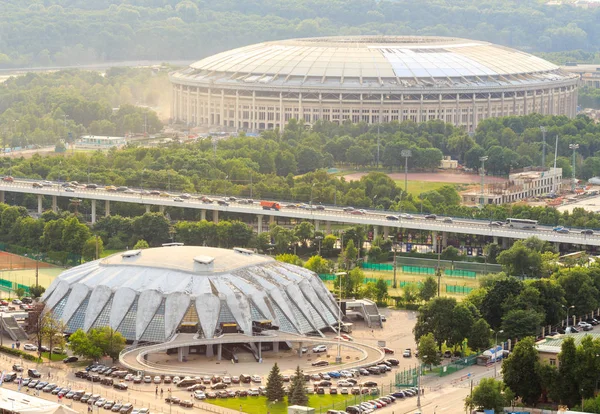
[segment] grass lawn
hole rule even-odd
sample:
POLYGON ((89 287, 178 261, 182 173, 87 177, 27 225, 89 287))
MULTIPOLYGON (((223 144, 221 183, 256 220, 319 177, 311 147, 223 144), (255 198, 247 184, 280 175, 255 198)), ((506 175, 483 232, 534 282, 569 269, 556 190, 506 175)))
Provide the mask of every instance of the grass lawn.
MULTIPOLYGON (((64 354, 60 354, 52 353, 52 356, 51 361, 62 361, 67 356, 64 354)), ((47 352, 42 352, 42 354, 41 354, 44 359, 48 359, 49 357, 49 353, 47 352)))
MULTIPOLYGON (((448 185, 457 188, 456 184, 440 182, 418 181, 413 181, 409 180, 407 184, 408 184, 408 192, 414 196, 418 196, 420 194, 424 192, 435 190, 443 186, 448 185)), ((404 180, 395 180, 396 184, 399 188, 404 189, 404 180)))
MULTIPOLYGON (((239 410, 241 405, 244 412, 250 414, 264 414, 268 412, 272 414, 287 414, 287 401, 269 404, 265 396, 258 397, 243 397, 228 399, 207 400, 208 403, 232 409, 239 410)), ((330 409, 344 410, 347 406, 360 402, 360 396, 344 395, 309 395, 309 400, 308 405, 316 409, 316 414, 325 413, 330 409)), ((366 396, 366 401, 375 397, 366 396)))

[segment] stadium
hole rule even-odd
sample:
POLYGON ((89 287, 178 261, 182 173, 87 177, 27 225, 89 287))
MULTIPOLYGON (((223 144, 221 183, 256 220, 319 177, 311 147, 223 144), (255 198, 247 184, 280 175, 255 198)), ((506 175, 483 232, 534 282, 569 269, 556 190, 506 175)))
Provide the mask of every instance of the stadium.
POLYGON ((335 325, 339 310, 333 297, 315 273, 300 267, 276 261, 269 257, 255 254, 250 250, 236 248, 232 250, 206 247, 186 246, 173 246, 123 252, 69 269, 56 278, 45 293, 43 300, 48 308, 65 323, 67 333, 99 327, 109 326, 118 331, 129 341, 137 343, 161 343, 170 340, 179 333, 188 333, 201 340, 217 337, 224 333, 251 335, 257 331, 257 324, 267 324, 282 333, 303 336, 307 334, 322 336, 321 331, 335 325))
POLYGON ((578 76, 564 71, 552 63, 520 51, 482 41, 440 37, 350 36, 296 39, 259 43, 210 56, 169 75, 173 87, 172 112, 173 121, 211 129, 256 131, 278 128, 282 130, 289 119, 303 119, 309 126, 320 119, 340 123, 344 121, 374 123, 411 120, 417 122, 439 119, 472 131, 485 118, 534 113, 576 116, 578 76))

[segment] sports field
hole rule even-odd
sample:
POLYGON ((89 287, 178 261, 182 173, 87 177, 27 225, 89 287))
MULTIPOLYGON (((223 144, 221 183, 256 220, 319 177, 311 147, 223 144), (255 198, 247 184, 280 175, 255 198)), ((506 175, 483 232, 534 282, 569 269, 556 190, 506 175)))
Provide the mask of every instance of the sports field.
MULTIPOLYGON (((0 270, 7 270, 30 269, 36 269, 36 260, 23 256, 18 255, 11 253, 0 251, 0 270)), ((38 269, 47 268, 54 268, 54 265, 39 261, 37 264, 38 269)))
POLYGON ((47 289, 52 282, 64 269, 45 262, 35 260, 28 257, 0 251, 0 288, 4 292, 10 294, 11 290, 20 287, 28 287, 36 284, 36 266, 37 268, 37 283, 47 289))

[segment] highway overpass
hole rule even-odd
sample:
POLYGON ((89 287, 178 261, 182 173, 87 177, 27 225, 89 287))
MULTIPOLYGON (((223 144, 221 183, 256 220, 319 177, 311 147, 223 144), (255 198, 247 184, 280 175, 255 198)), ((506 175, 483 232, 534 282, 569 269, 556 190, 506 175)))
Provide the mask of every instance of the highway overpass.
MULTIPOLYGON (((540 226, 536 229, 520 229, 503 226, 492 226, 486 221, 457 218, 449 222, 425 219, 423 215, 414 215, 412 219, 389 220, 385 217, 391 213, 377 210, 366 210, 365 214, 357 215, 344 211, 340 206, 325 206, 325 210, 294 208, 287 208, 283 202, 280 210, 263 210, 259 203, 245 204, 230 201, 228 205, 203 202, 195 196, 190 199, 176 201, 177 193, 166 196, 146 194, 138 190, 131 193, 107 190, 103 187, 88 189, 82 186, 66 191, 62 184, 55 182, 39 187, 36 181, 24 179, 16 179, 12 182, 0 181, 0 201, 4 201, 5 191, 38 195, 38 212, 43 213, 43 196, 51 196, 53 209, 57 211, 57 197, 87 199, 91 200, 91 220, 93 224, 97 220, 96 207, 98 201, 105 203, 105 214, 110 215, 110 202, 126 202, 146 205, 147 211, 153 206, 158 206, 161 211, 166 207, 192 208, 200 210, 202 219, 206 217, 206 211, 212 211, 213 220, 218 222, 220 212, 239 213, 256 216, 258 232, 263 232, 266 216, 272 222, 277 217, 290 218, 313 221, 317 230, 327 230, 331 223, 339 223, 373 225, 375 236, 381 232, 386 235, 395 228, 433 231, 432 243, 435 251, 438 233, 443 246, 445 246, 447 234, 452 233, 488 236, 503 242, 509 239, 523 239, 533 236, 549 242, 589 246, 600 246, 600 232, 592 235, 582 234, 579 230, 563 233, 554 232, 551 227, 540 226)), ((207 196, 214 200, 222 197, 207 196)))

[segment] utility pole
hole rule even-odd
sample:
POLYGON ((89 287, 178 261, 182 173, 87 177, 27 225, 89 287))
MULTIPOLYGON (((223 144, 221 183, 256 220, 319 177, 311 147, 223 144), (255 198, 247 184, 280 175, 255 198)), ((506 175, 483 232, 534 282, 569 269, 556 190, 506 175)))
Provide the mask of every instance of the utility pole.
POLYGON ((401 156, 405 158, 405 191, 407 194, 407 180, 408 162, 408 158, 412 156, 412 151, 410 150, 402 150, 401 152, 401 156))
POLYGON ((485 181, 484 183, 485 177, 485 162, 489 157, 487 156, 483 156, 478 159, 480 160, 482 164, 481 169, 481 191, 480 206, 483 208, 485 204, 484 195, 484 187, 485 181))
POLYGON ((441 252, 441 248, 440 241, 441 239, 439 235, 436 236, 437 239, 437 243, 436 244, 438 260, 437 263, 437 269, 436 271, 438 279, 438 287, 437 285, 438 291, 438 297, 440 297, 441 287, 441 270, 440 266, 441 252))
POLYGON ((576 160, 576 151, 579 147, 579 144, 569 144, 569 148, 573 150, 572 161, 572 182, 571 189, 574 193, 576 186, 576 164, 575 166, 576 160))
POLYGON ((546 129, 544 126, 540 126, 540 129, 542 133, 543 142, 542 143, 542 167, 545 168, 546 166, 546 129))
POLYGON ((393 287, 394 289, 397 288, 396 276, 397 272, 397 246, 395 245, 393 245, 393 254, 394 252, 393 259, 393 287))
MULTIPOLYGON (((377 162, 376 167, 379 168, 380 156, 380 122, 379 122, 377 128, 377 162)), ((379 121, 380 119, 381 115, 379 115, 379 121)))

